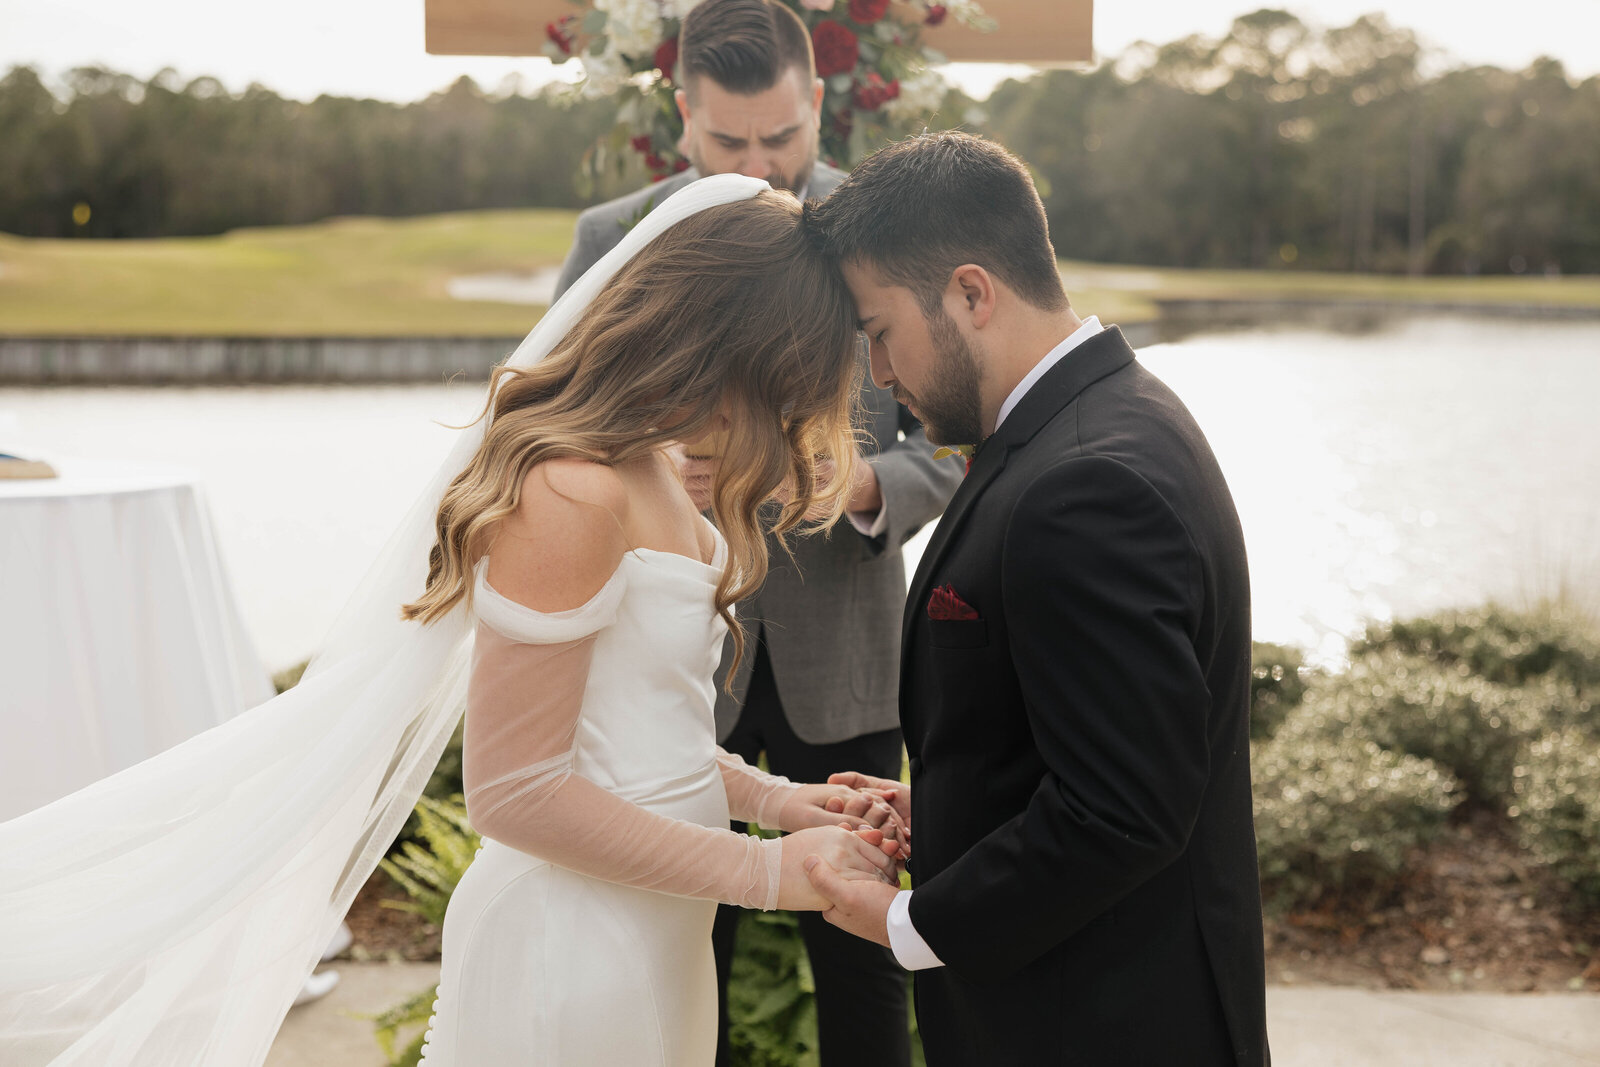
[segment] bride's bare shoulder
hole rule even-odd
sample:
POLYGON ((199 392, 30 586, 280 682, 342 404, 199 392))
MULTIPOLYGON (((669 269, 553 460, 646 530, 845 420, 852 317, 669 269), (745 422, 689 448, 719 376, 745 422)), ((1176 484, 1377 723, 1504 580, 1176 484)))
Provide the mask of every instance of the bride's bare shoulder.
POLYGON ((489 583, 504 596, 543 612, 567 610, 585 604, 611 578, 628 546, 625 531, 629 497, 618 472, 603 464, 565 457, 536 465, 523 479, 517 509, 499 522, 490 550, 489 583))

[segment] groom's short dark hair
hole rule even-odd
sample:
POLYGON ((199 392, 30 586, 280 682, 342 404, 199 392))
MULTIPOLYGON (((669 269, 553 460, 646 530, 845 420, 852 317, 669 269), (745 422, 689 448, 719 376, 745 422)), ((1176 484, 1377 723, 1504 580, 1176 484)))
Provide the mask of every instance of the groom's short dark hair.
POLYGON ((1032 305, 1052 312, 1070 306, 1059 276, 1044 209, 1026 165, 1000 145, 959 131, 920 134, 891 145, 862 161, 829 197, 808 212, 814 235, 836 262, 871 265, 886 282, 911 289, 928 317, 935 314, 954 269, 970 262, 985 268, 1032 305))
POLYGON ((743 94, 765 92, 790 70, 799 70, 809 84, 815 76, 815 59, 810 35, 800 17, 779 0, 704 0, 685 15, 679 39, 679 68, 681 85, 692 94, 698 76, 708 76, 726 91, 743 94))

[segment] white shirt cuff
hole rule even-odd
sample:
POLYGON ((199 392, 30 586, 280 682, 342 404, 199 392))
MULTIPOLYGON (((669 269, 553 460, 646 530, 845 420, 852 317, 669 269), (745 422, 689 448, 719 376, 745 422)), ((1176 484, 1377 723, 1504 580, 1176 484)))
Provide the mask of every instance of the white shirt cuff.
POLYGON ((887 532, 888 527, 887 502, 877 510, 876 515, 870 512, 849 512, 847 516, 850 522, 857 532, 866 537, 873 538, 879 537, 887 532))
POLYGON ((891 948, 899 964, 906 970, 911 971, 945 966, 915 929, 909 915, 909 906, 913 890, 901 890, 890 904, 887 916, 887 927, 891 948))

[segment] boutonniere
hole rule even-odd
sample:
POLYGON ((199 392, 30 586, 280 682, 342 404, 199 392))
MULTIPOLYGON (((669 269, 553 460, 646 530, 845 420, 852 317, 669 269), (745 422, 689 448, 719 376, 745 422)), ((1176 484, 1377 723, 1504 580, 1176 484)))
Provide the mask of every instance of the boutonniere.
POLYGON ((941 460, 952 456, 961 455, 964 459, 969 473, 979 445, 973 444, 958 444, 951 446, 940 446, 933 454, 934 460, 941 460))

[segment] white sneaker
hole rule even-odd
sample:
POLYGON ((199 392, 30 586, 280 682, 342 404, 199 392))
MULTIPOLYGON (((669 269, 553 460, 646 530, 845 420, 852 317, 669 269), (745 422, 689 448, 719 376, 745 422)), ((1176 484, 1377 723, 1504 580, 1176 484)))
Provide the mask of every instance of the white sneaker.
POLYGON ((322 998, 332 991, 339 983, 339 974, 334 971, 325 971, 311 974, 305 981, 292 1006, 301 1006, 322 998))
POLYGON ((353 934, 347 924, 342 923, 338 929, 321 957, 322 962, 330 961, 348 949, 353 941, 353 934))

